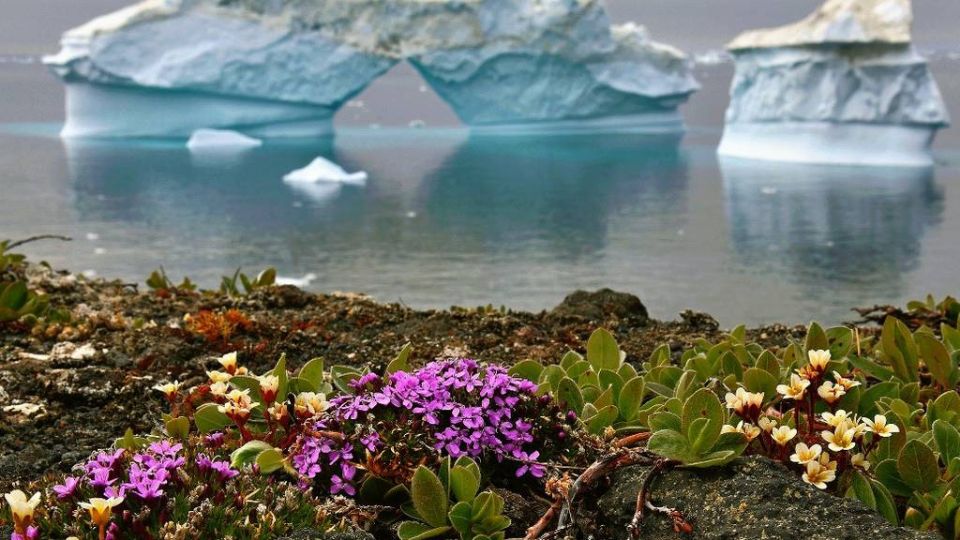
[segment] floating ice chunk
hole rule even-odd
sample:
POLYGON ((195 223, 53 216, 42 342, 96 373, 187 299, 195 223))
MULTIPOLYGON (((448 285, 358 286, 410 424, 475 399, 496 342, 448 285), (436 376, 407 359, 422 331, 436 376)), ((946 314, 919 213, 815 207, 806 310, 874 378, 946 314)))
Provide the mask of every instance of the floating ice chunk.
POLYGON ((352 173, 348 173, 340 166, 322 157, 317 157, 310 164, 303 168, 291 172, 284 176, 283 180, 286 182, 297 183, 309 183, 330 182, 363 185, 367 179, 367 173, 363 171, 352 173))
POLYGON ((309 286, 312 282, 316 280, 318 276, 314 273, 308 273, 299 278, 293 277, 277 276, 276 281, 276 285, 289 285, 301 288, 309 286))
POLYGON ((194 152, 212 150, 241 150, 258 147, 262 145, 262 141, 237 132, 228 130, 206 129, 201 129, 194 132, 187 143, 187 148, 194 152))

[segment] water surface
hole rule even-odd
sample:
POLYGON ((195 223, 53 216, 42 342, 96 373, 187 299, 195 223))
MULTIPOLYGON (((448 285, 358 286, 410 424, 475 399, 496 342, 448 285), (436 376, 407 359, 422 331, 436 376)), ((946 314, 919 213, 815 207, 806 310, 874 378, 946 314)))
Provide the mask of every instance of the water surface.
MULTIPOLYGON (((139 282, 161 264, 175 280, 185 274, 209 287, 239 265, 251 271, 273 264, 286 276, 317 275, 311 289, 359 291, 417 307, 492 304, 534 310, 552 307, 573 289, 607 286, 636 293, 657 317, 672 318, 687 306, 715 314, 723 324, 849 320, 851 306, 960 292, 960 184, 960 137, 955 130, 943 132, 936 146, 937 166, 927 169, 825 167, 720 161, 715 154, 732 66, 702 65, 697 72, 704 87, 684 110, 689 129, 685 136, 603 135, 552 137, 470 136, 410 68, 400 66, 339 113, 336 138, 274 144, 233 156, 195 157, 178 141, 63 142, 55 136, 62 118, 62 88, 36 61, 46 37, 58 34, 34 17, 57 6, 56 0, 13 1, 26 19, 44 32, 0 32, 0 219, 0 239, 44 233, 69 234, 75 242, 31 244, 29 254, 63 267, 139 282), (290 186, 280 178, 319 155, 371 175, 367 187, 290 186), (405 127, 413 119, 426 122, 426 130, 405 127)), ((956 118, 960 101, 960 48, 937 23, 932 1, 917 10, 934 70, 956 118)), ((684 32, 681 18, 662 1, 650 2, 649 21, 657 36, 700 53, 729 39, 736 30, 707 30, 701 12, 693 25, 703 31, 684 32)), ((757 13, 755 0, 727 1, 754 25, 789 21, 814 2, 776 3, 777 8, 757 13)), ((122 1, 98 0, 50 19, 65 26, 122 1)), ((633 3, 614 2, 611 9, 617 17, 642 17, 633 3)), ((736 11, 722 13, 736 25, 736 11)))

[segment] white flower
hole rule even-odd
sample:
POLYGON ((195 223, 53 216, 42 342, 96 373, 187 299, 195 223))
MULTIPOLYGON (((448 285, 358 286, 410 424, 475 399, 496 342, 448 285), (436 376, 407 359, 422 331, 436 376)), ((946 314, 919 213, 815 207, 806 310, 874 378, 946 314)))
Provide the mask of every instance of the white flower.
POLYGON ((99 498, 93 498, 86 502, 79 503, 80 507, 89 511, 92 522, 102 529, 109 523, 112 509, 118 505, 123 501, 123 497, 112 497, 107 499, 99 498))
POLYGON ((272 403, 276 398, 279 386, 279 377, 271 374, 270 375, 266 375, 259 378, 260 386, 260 391, 265 403, 272 403))
POLYGON ((870 466, 870 462, 866 460, 864 454, 860 453, 856 453, 851 458, 851 464, 864 470, 869 470, 870 466))
POLYGON ((886 438, 892 436, 892 434, 900 432, 899 427, 895 424, 889 424, 885 416, 877 414, 872 421, 866 418, 861 419, 866 428, 866 430, 872 432, 881 437, 886 438))
POLYGON ((828 444, 829 449, 836 452, 848 450, 852 449, 855 445, 854 438, 856 434, 856 428, 843 429, 842 427, 832 431, 822 431, 821 436, 828 444))
POLYGON ((835 470, 824 466, 818 461, 811 461, 806 464, 806 469, 802 476, 802 480, 820 489, 826 489, 826 483, 832 481, 836 478, 836 474, 835 470))
POLYGON ((747 419, 754 419, 758 417, 761 409, 764 396, 764 393, 756 393, 748 392, 742 387, 737 389, 735 394, 728 392, 725 397, 726 407, 733 410, 741 417, 747 419))
POLYGON ((777 421, 763 415, 758 421, 758 426, 765 432, 771 432, 777 425, 777 421))
POLYGON ((824 412, 821 416, 824 421, 825 422, 832 427, 836 428, 842 425, 846 425, 849 418, 849 413, 842 409, 839 409, 836 413, 824 412))
POLYGON ((806 388, 810 385, 810 381, 805 379, 794 373, 795 374, 791 374, 789 385, 781 384, 776 387, 777 392, 785 397, 786 399, 799 400, 803 398, 806 388))
POLYGON ((217 360, 225 370, 230 374, 236 374, 237 370, 237 353, 235 352, 225 354, 217 360))
POLYGON ((40 502, 41 495, 39 492, 34 494, 28 499, 23 491, 16 489, 4 495, 4 496, 10 508, 14 524, 15 530, 22 532, 26 530, 32 522, 35 511, 40 502))
POLYGON ((800 442, 795 447, 795 452, 790 457, 791 461, 802 465, 817 460, 822 451, 820 444, 815 444, 809 447, 804 443, 800 442))
POLYGON ((215 371, 207 371, 206 374, 210 378, 211 382, 215 383, 220 382, 227 383, 233 377, 228 373, 213 370, 215 371))
POLYGON ((820 372, 824 372, 831 359, 831 354, 829 350, 809 350, 808 355, 809 363, 811 367, 820 372))
POLYGON ((771 437, 778 445, 783 446, 797 435, 797 430, 788 426, 781 426, 771 431, 771 437))
POLYGON ((841 386, 846 390, 849 390, 854 387, 860 386, 860 382, 853 379, 846 378, 840 375, 837 371, 833 371, 834 376, 837 384, 841 386))
POLYGON ((721 433, 739 433, 746 437, 748 441, 751 441, 761 434, 761 430, 757 426, 740 421, 736 427, 729 425, 724 425, 721 429, 721 433))
POLYGON ((174 382, 170 382, 163 384, 154 385, 153 389, 162 392, 167 398, 167 399, 171 400, 175 397, 179 390, 181 383, 176 381, 174 382))
POLYGON ((839 385, 835 385, 829 381, 824 381, 818 389, 818 393, 820 397, 830 404, 834 403, 840 399, 846 393, 843 387, 839 385))

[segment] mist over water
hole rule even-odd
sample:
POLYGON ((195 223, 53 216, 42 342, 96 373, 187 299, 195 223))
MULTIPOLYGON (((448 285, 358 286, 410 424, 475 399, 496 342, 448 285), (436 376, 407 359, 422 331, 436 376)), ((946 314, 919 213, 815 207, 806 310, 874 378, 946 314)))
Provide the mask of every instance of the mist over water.
MULTIPOLYGON (((54 51, 61 30, 127 3, 114 0, 9 0, 0 30, 0 238, 52 233, 72 235, 72 244, 32 244, 29 255, 61 267, 139 282, 161 264, 174 279, 187 274, 209 287, 240 265, 251 271, 275 264, 283 276, 318 275, 311 289, 358 291, 419 307, 491 304, 534 310, 552 307, 574 288, 610 287, 636 293, 656 317, 673 318, 686 307, 711 312, 725 324, 819 319, 834 322, 852 318, 849 307, 959 291, 956 261, 960 259, 960 137, 953 128, 939 134, 936 167, 927 169, 874 169, 719 161, 715 155, 732 67, 726 63, 701 65, 696 72, 703 87, 683 110, 690 131, 682 138, 616 134, 555 137, 471 136, 410 67, 398 66, 338 114, 336 138, 277 143, 232 156, 192 156, 180 142, 65 142, 55 136, 63 117, 63 87, 36 61, 41 53, 54 51), (366 187, 283 184, 282 176, 320 156, 371 175, 366 187), (411 121, 423 121, 425 129, 407 128, 411 121)), ((644 22, 656 38, 701 55, 718 49, 741 29, 790 22, 808 13, 818 2, 755 0, 621 0, 608 2, 613 18, 644 22)), ((932 56, 932 67, 955 118, 960 110, 960 44, 951 21, 960 20, 960 4, 952 0, 915 1, 917 44, 932 56)))

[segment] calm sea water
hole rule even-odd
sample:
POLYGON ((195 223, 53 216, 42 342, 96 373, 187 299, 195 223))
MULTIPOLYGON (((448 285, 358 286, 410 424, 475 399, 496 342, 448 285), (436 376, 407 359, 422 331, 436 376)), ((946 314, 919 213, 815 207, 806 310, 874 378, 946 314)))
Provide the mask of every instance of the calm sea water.
MULTIPOLYGON (((686 307, 712 312, 723 324, 851 319, 850 307, 877 302, 900 302, 927 294, 960 294, 960 136, 957 129, 942 132, 937 144, 937 166, 930 169, 875 169, 720 162, 715 153, 732 65, 702 65, 697 72, 704 87, 684 110, 690 131, 683 137, 604 135, 553 137, 471 136, 410 69, 400 66, 340 113, 336 138, 272 144, 231 158, 192 157, 181 142, 65 142, 56 137, 62 115, 62 88, 36 61, 62 28, 123 1, 93 0, 83 9, 59 9, 56 0, 13 0, 24 25, 0 26, 0 239, 50 233, 73 235, 73 243, 37 243, 26 250, 33 257, 75 270, 139 281, 161 264, 175 280, 185 274, 209 287, 239 265, 251 272, 272 264, 285 276, 317 275, 310 289, 359 291, 418 307, 491 304, 534 310, 552 307, 573 289, 607 286, 636 293, 657 317, 672 318, 686 307), (366 187, 290 186, 280 178, 319 154, 371 176, 366 187), (426 122, 425 130, 405 127, 414 119, 426 122)), ((685 32, 675 8, 651 0, 649 22, 658 37, 701 53, 729 38, 749 17, 750 26, 787 21, 808 10, 812 2, 777 3, 777 9, 757 12, 755 0, 728 1, 731 30, 709 37, 702 13, 693 25, 705 31, 685 32)), ((956 118, 960 116, 960 41, 936 23, 937 13, 918 10, 919 24, 929 27, 921 41, 956 118)), ((610 6, 617 17, 644 18, 626 0, 610 6)), ((956 14, 956 5, 942 1, 944 11, 956 14)))

